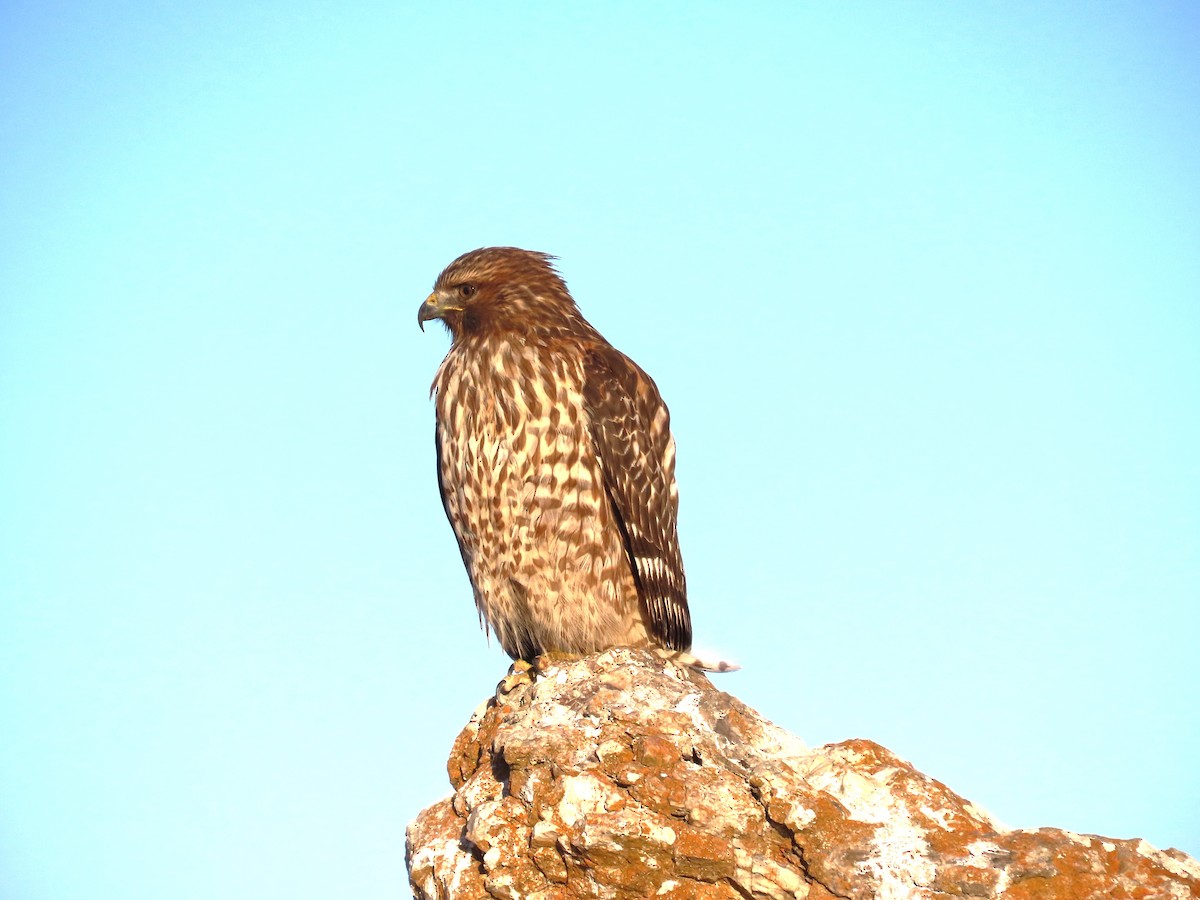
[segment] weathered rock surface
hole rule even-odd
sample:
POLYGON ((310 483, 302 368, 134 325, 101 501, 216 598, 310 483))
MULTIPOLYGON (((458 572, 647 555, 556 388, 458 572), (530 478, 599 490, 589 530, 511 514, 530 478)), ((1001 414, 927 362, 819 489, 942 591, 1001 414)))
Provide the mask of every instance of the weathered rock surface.
POLYGON ((854 740, 812 749, 704 679, 646 652, 618 649, 563 665, 482 705, 456 740, 448 764, 454 795, 424 810, 408 828, 407 860, 414 897, 567 900, 574 898, 919 898, 1200 898, 1200 864, 1177 850, 1159 851, 1140 840, 1116 840, 1052 829, 1005 830, 982 811, 873 742, 854 740))

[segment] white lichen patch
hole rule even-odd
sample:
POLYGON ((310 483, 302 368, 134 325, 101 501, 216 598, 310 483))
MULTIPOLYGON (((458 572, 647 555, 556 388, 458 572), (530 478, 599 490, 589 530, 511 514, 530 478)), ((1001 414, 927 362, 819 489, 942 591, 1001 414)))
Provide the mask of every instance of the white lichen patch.
MULTIPOLYGON (((553 822, 546 819, 541 819, 532 826, 530 837, 530 845, 536 847, 548 847, 553 846, 558 842, 560 835, 558 828, 553 822)), ((545 810, 543 814, 548 814, 549 810, 545 810)))
POLYGON ((529 776, 522 782, 521 786, 516 795, 521 800, 530 805, 534 804, 539 788, 545 780, 545 776, 543 770, 535 769, 530 772, 529 776))
POLYGON ((936 809, 926 804, 919 808, 920 812, 928 817, 946 831, 953 832, 954 830, 951 824, 948 810, 944 808, 936 809))
POLYGON ((797 900, 808 896, 808 885, 798 873, 780 865, 766 856, 749 853, 735 841, 733 848, 735 867, 733 882, 745 893, 755 897, 771 898, 771 900, 797 900))
POLYGON ((856 866, 861 873, 871 876, 878 885, 877 897, 881 900, 902 900, 913 896, 914 888, 931 884, 936 877, 936 868, 929 857, 929 847, 924 831, 916 826, 905 810, 897 809, 892 820, 882 825, 871 842, 873 855, 856 866))
POLYGON ((470 717, 468 723, 468 727, 472 727, 477 731, 479 722, 487 712, 491 699, 485 699, 477 705, 470 717))
POLYGON ((814 790, 827 793, 836 798, 856 821, 874 824, 886 822, 891 819, 900 805, 895 795, 882 783, 873 777, 856 771, 843 765, 830 765, 825 767, 810 766, 805 775, 805 780, 814 790))
POLYGON ((457 840, 437 840, 429 843, 417 849, 409 862, 410 873, 423 873, 419 887, 428 897, 447 896, 456 896, 465 889, 465 877, 474 867, 474 861, 470 854, 462 852, 457 840))
POLYGON ((703 716, 700 710, 701 695, 697 692, 686 694, 674 705, 673 710, 688 716, 698 729, 706 729, 712 726, 703 716))
POLYGON ((458 793, 456 801, 465 804, 466 809, 473 809, 499 796, 501 792, 500 787, 489 770, 480 769, 465 783, 458 793))
POLYGON ((978 840, 966 845, 967 854, 966 858, 962 860, 962 864, 971 867, 986 870, 998 869, 998 876, 994 891, 994 896, 1001 897, 1010 885, 1011 880, 1007 867, 996 867, 996 859, 1010 854, 991 841, 985 840, 978 840))
POLYGON ((993 842, 986 840, 978 840, 966 845, 968 856, 963 860, 964 864, 976 868, 989 869, 993 867, 993 861, 996 856, 1006 852, 993 842))
POLYGON ((1135 849, 1139 854, 1148 858, 1161 865, 1173 874, 1182 878, 1200 879, 1200 862, 1190 856, 1182 860, 1158 849, 1144 840, 1139 840, 1135 849))
POLYGON ((586 773, 564 777, 562 781, 563 796, 558 805, 560 817, 566 825, 572 826, 582 818, 590 814, 607 811, 609 804, 620 798, 617 792, 594 776, 586 773))
POLYGON ((784 824, 795 833, 804 832, 817 818, 816 811, 799 803, 787 803, 785 809, 784 824))
POLYGON ((677 839, 676 831, 669 826, 645 819, 635 812, 620 812, 585 820, 570 842, 576 850, 619 854, 631 845, 639 846, 638 857, 642 864, 657 868, 658 862, 654 854, 646 852, 646 848, 656 846, 664 849, 672 847, 677 839))

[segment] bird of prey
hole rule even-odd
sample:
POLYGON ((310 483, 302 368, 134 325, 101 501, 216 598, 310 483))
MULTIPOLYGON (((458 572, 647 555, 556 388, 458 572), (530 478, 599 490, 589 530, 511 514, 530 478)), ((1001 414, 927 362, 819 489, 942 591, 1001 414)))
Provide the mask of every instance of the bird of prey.
POLYGON ((690 653, 692 631, 677 532, 675 448, 666 407, 653 380, 634 362, 612 346, 583 316, 548 254, 509 247, 490 247, 466 252, 443 270, 418 313, 418 324, 439 318, 451 334, 451 346, 434 379, 438 481, 445 510, 458 542, 483 626, 491 629, 510 658, 532 662, 541 655, 583 655, 616 646, 646 647, 693 668, 722 672, 735 666, 702 661, 690 653))

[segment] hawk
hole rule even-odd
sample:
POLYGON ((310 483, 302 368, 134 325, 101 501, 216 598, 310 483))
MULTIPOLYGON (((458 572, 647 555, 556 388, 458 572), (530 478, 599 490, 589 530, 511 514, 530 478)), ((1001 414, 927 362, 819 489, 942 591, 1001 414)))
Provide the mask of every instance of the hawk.
POLYGON ((689 653, 692 635, 684 571, 678 542, 674 444, 667 409, 653 380, 633 361, 610 345, 581 313, 548 254, 509 247, 491 247, 468 251, 444 269, 418 313, 418 325, 439 318, 450 332, 452 344, 433 381, 438 480, 444 508, 457 539, 483 627, 492 630, 511 659, 531 661, 543 654, 584 655, 614 646, 648 647, 695 668, 722 672, 734 666, 701 661, 689 653))

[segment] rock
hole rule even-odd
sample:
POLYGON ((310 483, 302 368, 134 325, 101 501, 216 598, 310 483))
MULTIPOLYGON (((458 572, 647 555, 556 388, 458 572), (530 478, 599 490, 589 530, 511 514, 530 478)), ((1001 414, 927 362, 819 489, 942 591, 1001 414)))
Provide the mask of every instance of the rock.
POLYGON ((407 864, 415 898, 501 898, 505 900, 786 898, 1072 898, 1200 898, 1200 864, 1177 850, 1160 851, 1139 840, 1115 840, 1052 829, 1011 830, 879 745, 858 739, 811 749, 705 679, 646 651, 616 649, 545 670, 531 683, 507 678, 497 695, 477 710, 454 744, 447 767, 455 794, 423 811, 407 829, 407 864))

